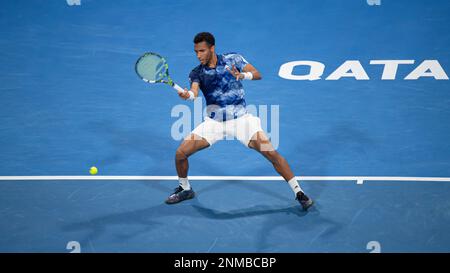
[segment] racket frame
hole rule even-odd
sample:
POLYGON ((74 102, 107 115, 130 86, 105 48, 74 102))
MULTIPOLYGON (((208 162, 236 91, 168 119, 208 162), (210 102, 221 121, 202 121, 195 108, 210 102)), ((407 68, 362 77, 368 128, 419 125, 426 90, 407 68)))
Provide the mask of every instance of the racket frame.
POLYGON ((158 54, 153 52, 147 52, 138 58, 138 59, 135 64, 135 71, 138 76, 145 82, 152 84, 159 83, 163 83, 167 84, 172 87, 180 93, 184 93, 185 91, 179 85, 174 82, 173 81, 170 76, 169 73, 168 65, 165 59, 165 58, 158 54), (138 64, 140 60, 149 55, 154 55, 160 58, 164 63, 165 73, 165 77, 167 77, 167 80, 163 79, 154 81, 149 80, 144 78, 138 73, 137 68, 138 64))

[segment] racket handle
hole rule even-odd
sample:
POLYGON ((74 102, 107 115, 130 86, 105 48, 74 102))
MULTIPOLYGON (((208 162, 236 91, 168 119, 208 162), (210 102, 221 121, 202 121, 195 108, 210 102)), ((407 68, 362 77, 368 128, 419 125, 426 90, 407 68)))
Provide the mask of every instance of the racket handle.
POLYGON ((175 89, 180 93, 184 93, 185 92, 183 88, 182 88, 178 85, 175 83, 174 82, 173 88, 175 89))

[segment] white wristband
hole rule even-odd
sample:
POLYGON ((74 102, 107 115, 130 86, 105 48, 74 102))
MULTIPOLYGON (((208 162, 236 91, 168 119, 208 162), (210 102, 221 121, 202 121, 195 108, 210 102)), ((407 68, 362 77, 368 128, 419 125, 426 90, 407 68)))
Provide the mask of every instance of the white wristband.
POLYGON ((253 78, 253 74, 250 72, 242 72, 244 73, 240 73, 244 76, 244 80, 252 80, 253 78))
POLYGON ((194 92, 190 90, 188 91, 189 95, 189 98, 186 100, 194 100, 195 98, 194 92))

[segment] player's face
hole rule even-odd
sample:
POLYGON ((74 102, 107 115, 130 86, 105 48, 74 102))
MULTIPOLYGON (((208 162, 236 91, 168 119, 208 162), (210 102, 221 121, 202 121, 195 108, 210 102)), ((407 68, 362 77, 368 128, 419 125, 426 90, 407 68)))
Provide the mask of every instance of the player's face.
POLYGON ((210 46, 204 41, 194 45, 194 50, 196 53, 196 55, 202 65, 205 65, 209 63, 213 56, 214 52, 214 46, 210 46))

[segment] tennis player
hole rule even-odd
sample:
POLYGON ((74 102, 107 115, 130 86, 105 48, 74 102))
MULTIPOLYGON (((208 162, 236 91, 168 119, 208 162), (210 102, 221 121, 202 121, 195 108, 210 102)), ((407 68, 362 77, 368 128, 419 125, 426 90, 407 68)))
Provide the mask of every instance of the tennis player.
POLYGON ((171 195, 167 198, 166 203, 173 204, 193 198, 195 194, 188 180, 188 157, 199 151, 212 145, 216 142, 230 136, 237 139, 246 146, 259 152, 272 163, 275 169, 288 183, 305 212, 314 202, 304 193, 285 159, 275 150, 261 127, 260 119, 247 112, 242 81, 247 80, 261 80, 261 75, 255 67, 245 60, 243 56, 233 53, 217 55, 215 51, 215 38, 211 33, 203 32, 197 34, 194 39, 194 49, 200 64, 191 71, 189 77, 191 85, 190 90, 185 89, 184 93, 180 92, 179 96, 184 99, 194 100, 201 90, 206 100, 207 108, 207 116, 204 121, 193 130, 182 142, 176 152, 175 161, 180 184, 171 195))

